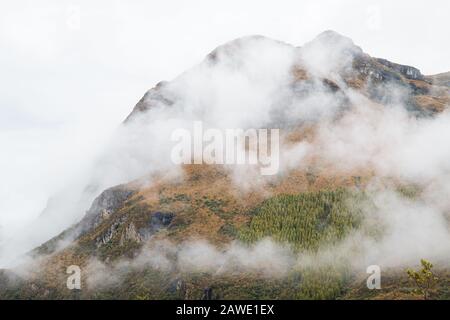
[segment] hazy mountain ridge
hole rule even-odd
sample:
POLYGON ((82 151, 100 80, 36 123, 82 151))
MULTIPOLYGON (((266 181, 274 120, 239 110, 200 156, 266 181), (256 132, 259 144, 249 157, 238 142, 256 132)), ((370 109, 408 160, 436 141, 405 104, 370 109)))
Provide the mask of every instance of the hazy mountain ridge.
MULTIPOLYGON (((391 62, 385 59, 374 58, 365 53, 349 39, 333 31, 325 31, 314 40, 302 47, 294 47, 283 43, 281 45, 290 47, 295 52, 296 58, 292 68, 297 81, 306 80, 311 77, 319 77, 331 85, 333 90, 338 90, 339 86, 334 83, 332 79, 325 78, 316 70, 312 70, 312 74, 302 66, 302 60, 303 50, 307 54, 311 47, 319 47, 321 51, 325 51, 324 56, 320 60, 326 61, 335 55, 349 67, 333 70, 337 66, 332 66, 327 72, 340 72, 346 85, 351 88, 362 89, 364 85, 375 86, 384 82, 391 82, 411 91, 415 98, 412 102, 416 108, 424 113, 442 111, 444 106, 449 103, 449 90, 448 73, 426 76, 421 73, 419 69, 414 67, 391 62), (425 96, 432 99, 432 103, 426 103, 416 97, 425 96), (339 49, 335 52, 334 47, 337 43, 339 49)), ((162 81, 144 95, 127 118, 127 121, 137 114, 159 106, 168 107, 174 104, 174 98, 170 93, 166 94, 164 88, 169 82, 162 81)), ((233 57, 233 50, 247 44, 255 39, 277 43, 282 43, 261 36, 251 36, 235 40, 216 49, 207 56, 203 64, 214 64, 222 56, 228 54, 233 57)), ((377 97, 375 92, 360 90, 378 103, 381 97, 377 97)))

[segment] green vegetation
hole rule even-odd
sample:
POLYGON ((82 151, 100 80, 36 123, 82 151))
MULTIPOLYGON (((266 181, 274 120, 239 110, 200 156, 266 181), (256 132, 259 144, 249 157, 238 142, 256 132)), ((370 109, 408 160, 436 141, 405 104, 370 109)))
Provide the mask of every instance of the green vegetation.
POLYGON ((226 204, 225 201, 224 201, 220 199, 214 199, 204 198, 204 205, 208 208, 215 213, 221 213, 223 212, 222 207, 226 204))
POLYGON ((300 274, 302 280, 294 297, 296 299, 308 299, 319 300, 336 299, 344 294, 346 284, 350 277, 345 267, 327 266, 321 266, 317 268, 303 268, 300 274))
POLYGON ((418 186, 410 184, 406 185, 401 185, 397 188, 397 192, 403 197, 413 200, 417 199, 420 195, 422 191, 418 186))
POLYGON ((123 278, 121 283, 95 292, 95 299, 201 299, 205 288, 211 288, 215 299, 248 299, 252 300, 257 299, 337 299, 343 292, 345 279, 340 272, 327 267, 317 270, 311 268, 301 272, 295 271, 285 277, 275 278, 268 278, 250 274, 214 275, 207 273, 173 274, 149 269, 131 272, 123 278))
POLYGON ((361 193, 351 192, 344 189, 329 191, 309 192, 296 195, 280 195, 269 199, 263 202, 256 212, 248 227, 240 231, 239 239, 247 243, 251 243, 266 237, 270 237, 278 241, 290 243, 295 249, 310 250, 316 250, 321 246, 327 244, 333 244, 342 239, 353 229, 357 228, 361 224, 362 217, 360 205, 364 197, 361 193))
POLYGON ((160 194, 160 204, 162 205, 169 204, 180 201, 181 202, 189 202, 191 201, 191 197, 185 194, 176 194, 172 197, 167 197, 162 194, 160 194))
POLYGON ((410 269, 407 270, 408 277, 414 282, 417 287, 415 291, 417 293, 422 294, 424 299, 427 300, 430 296, 431 292, 435 286, 438 279, 435 275, 431 270, 433 268, 433 264, 424 259, 421 259, 421 266, 422 266, 421 270, 417 271, 410 269))
POLYGON ((238 233, 238 229, 232 224, 230 223, 226 223, 220 228, 219 232, 224 235, 228 236, 232 238, 235 238, 238 233))

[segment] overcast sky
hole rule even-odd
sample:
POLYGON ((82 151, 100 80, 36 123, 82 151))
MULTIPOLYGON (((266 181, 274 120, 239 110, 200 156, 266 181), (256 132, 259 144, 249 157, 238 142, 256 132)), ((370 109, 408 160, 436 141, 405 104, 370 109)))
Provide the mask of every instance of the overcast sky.
POLYGON ((95 0, 78 1, 74 0, 1 0, 0 7, 0 223, 5 228, 27 221, 38 214, 44 206, 48 196, 60 188, 88 162, 117 125, 123 120, 143 94, 160 80, 169 80, 201 60, 218 45, 244 35, 259 34, 300 46, 324 30, 331 29, 349 37, 367 53, 393 61, 418 67, 425 75, 450 71, 450 44, 449 40, 450 20, 450 0, 410 1, 302 1, 298 0, 256 1, 231 0, 221 1, 203 0, 199 1, 151 0, 147 1, 95 0))

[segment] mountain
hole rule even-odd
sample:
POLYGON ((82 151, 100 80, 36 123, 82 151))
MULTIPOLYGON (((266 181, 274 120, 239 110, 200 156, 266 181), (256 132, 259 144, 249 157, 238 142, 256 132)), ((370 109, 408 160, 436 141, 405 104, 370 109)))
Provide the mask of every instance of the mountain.
MULTIPOLYGON (((412 92, 412 100, 408 102, 410 107, 425 114, 441 111, 449 101, 448 94, 448 73, 432 76, 425 76, 416 68, 391 62, 385 59, 373 58, 363 52, 360 48, 353 44, 352 40, 333 31, 325 31, 314 40, 302 47, 296 48, 259 36, 248 37, 235 40, 220 47, 210 53, 202 64, 213 64, 219 60, 224 60, 239 56, 239 51, 244 51, 246 46, 251 46, 254 41, 272 44, 279 46, 285 46, 294 51, 295 58, 293 74, 299 82, 318 78, 333 90, 341 89, 333 80, 333 74, 337 72, 343 81, 343 85, 360 90, 371 99, 377 102, 390 97, 380 96, 380 87, 387 83, 398 86, 412 92)), ((176 103, 174 94, 164 88, 169 84, 163 81, 147 92, 137 104, 125 122, 127 122, 137 114, 158 106, 169 107, 176 103)))
MULTIPOLYGON (((119 164, 133 172, 132 178, 118 185, 112 185, 97 196, 79 222, 30 252, 31 266, 20 273, 5 269, 0 276, 0 298, 56 299, 61 298, 189 299, 212 298, 228 299, 245 298, 331 299, 340 298, 415 298, 414 287, 401 270, 427 255, 440 263, 447 246, 435 244, 446 240, 449 208, 443 207, 425 217, 413 214, 438 208, 430 192, 437 196, 447 169, 440 165, 447 155, 429 152, 417 170, 417 154, 423 153, 423 139, 438 143, 450 99, 449 73, 426 76, 416 68, 369 56, 350 39, 332 31, 326 31, 300 48, 260 36, 245 37, 227 43, 211 52, 201 63, 169 82, 160 82, 143 96, 123 123, 118 140, 122 139, 104 159, 123 159, 119 164), (167 132, 179 126, 183 127, 199 119, 211 128, 280 128, 282 142, 280 172, 274 176, 260 176, 248 167, 238 167, 216 164, 198 164, 174 166, 169 164, 167 132), (389 276, 387 289, 371 291, 365 288, 366 266, 375 262, 385 265, 389 276), (80 266, 82 271, 82 290, 68 290, 66 268, 71 265, 80 266), (415 236, 425 222, 430 232, 415 236)), ((437 264, 440 280, 434 291, 435 298, 449 298, 446 288, 448 269, 445 264, 437 264)), ((105 177, 114 174, 103 167, 105 177)))

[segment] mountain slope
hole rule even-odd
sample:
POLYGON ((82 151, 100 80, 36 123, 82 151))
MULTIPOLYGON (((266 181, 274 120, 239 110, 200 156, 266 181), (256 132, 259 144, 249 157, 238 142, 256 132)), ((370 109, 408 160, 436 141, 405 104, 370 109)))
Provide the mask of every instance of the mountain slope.
MULTIPOLYGON (((242 170, 220 165, 184 165, 177 167, 176 175, 165 167, 108 189, 99 194, 80 222, 31 252, 34 267, 23 276, 4 272, 0 298, 112 298, 145 299, 256 298, 323 299, 384 297, 385 292, 369 293, 361 285, 361 268, 369 258, 351 257, 392 233, 378 212, 384 206, 373 195, 374 184, 382 191, 390 190, 398 202, 409 204, 423 201, 427 186, 385 169, 397 160, 379 155, 391 136, 383 136, 378 146, 376 139, 358 140, 362 133, 359 123, 379 117, 385 122, 393 115, 412 122, 436 118, 445 113, 450 101, 450 92, 447 74, 425 76, 416 68, 369 56, 349 39, 331 31, 327 31, 302 47, 295 47, 259 36, 238 39, 213 50, 202 63, 169 82, 161 82, 144 95, 124 122, 124 130, 130 130, 133 141, 149 139, 139 131, 179 117, 188 120, 200 119, 221 129, 233 123, 236 127, 281 128, 283 144, 281 172, 275 176, 256 176, 246 167, 242 170), (77 264, 83 271, 82 290, 68 291, 66 267, 77 264), (344 153, 350 139, 356 139, 358 152, 344 153), (342 130, 353 126, 356 132, 341 136, 342 130), (329 128, 336 141, 329 145, 323 142, 329 138, 329 128)), ((407 286, 408 295, 387 294, 387 298, 414 297, 410 285, 406 283, 399 264, 391 273, 389 292, 401 291, 407 286)), ((143 158, 156 167, 166 161, 163 147, 157 144, 161 160, 143 158)), ((377 133, 386 128, 369 122, 368 127, 377 133)), ((445 284, 447 271, 444 265, 442 280, 445 284)), ((442 289, 436 296, 448 297, 442 289)), ((387 149, 395 155, 396 145, 387 149)), ((120 156, 120 149, 111 156, 120 156)))

